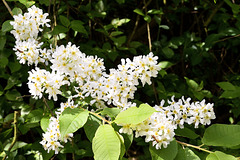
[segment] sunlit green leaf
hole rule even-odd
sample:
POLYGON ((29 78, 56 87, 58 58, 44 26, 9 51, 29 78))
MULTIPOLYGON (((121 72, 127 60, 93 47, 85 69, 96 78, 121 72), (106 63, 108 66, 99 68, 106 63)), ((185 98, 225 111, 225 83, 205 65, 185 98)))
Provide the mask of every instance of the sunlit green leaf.
POLYGON ((132 11, 142 16, 144 16, 145 15, 142 10, 141 10, 137 8, 138 9, 133 10, 135 11, 132 11))
POLYGON ((42 118, 40 122, 40 125, 43 131, 46 132, 48 127, 49 127, 49 124, 50 120, 49 122, 50 118, 49 116, 45 116, 43 117, 42 118))
POLYGON ((235 125, 217 124, 213 124, 205 130, 204 137, 203 135, 202 141, 205 145, 214 146, 219 146, 230 147, 235 146, 240 144, 240 125, 235 125))
POLYGON ((131 107, 124 111, 118 114, 114 122, 118 124, 137 124, 145 120, 151 116, 156 110, 152 107, 146 104, 142 104, 138 107, 140 108, 135 107, 131 107))
POLYGON ((214 153, 210 153, 206 158, 206 160, 237 160, 237 158, 233 157, 235 156, 229 155, 219 151, 215 151, 214 153))
POLYGON ((160 67, 164 69, 167 68, 171 67, 171 66, 174 64, 168 61, 162 61, 160 62, 159 63, 160 67))
POLYGON ((61 115, 60 114, 59 121, 60 129, 61 139, 69 133, 73 133, 83 126, 86 123, 89 113, 87 110, 85 110, 77 108, 72 109, 70 108, 66 108, 61 115))
POLYGON ((94 139, 93 137, 92 147, 94 155, 94 159, 97 160, 116 160, 118 159, 120 155, 120 151, 121 143, 119 138, 113 128, 109 125, 102 125, 97 129, 94 139))

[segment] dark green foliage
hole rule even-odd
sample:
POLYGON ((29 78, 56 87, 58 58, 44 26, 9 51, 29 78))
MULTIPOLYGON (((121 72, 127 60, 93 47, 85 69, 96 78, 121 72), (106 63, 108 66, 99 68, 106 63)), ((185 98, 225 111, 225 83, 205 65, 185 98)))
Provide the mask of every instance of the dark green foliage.
MULTIPOLYGON (((132 57, 136 55, 144 55, 150 52, 148 37, 150 36, 152 52, 159 57, 162 68, 157 78, 154 77, 152 86, 139 87, 135 97, 137 103, 147 103, 153 106, 160 103, 162 99, 168 99, 175 94, 176 99, 183 96, 191 97, 193 101, 205 99, 214 104, 216 118, 212 123, 240 124, 240 60, 239 48, 240 42, 240 34, 239 1, 223 0, 213 0, 209 1, 197 0, 193 1, 187 0, 175 0, 171 1, 161 0, 146 1, 128 0, 88 0, 55 1, 41 0, 37 1, 17 0, 9 0, 8 3, 14 15, 25 12, 30 5, 34 4, 50 14, 52 29, 45 29, 41 40, 49 44, 53 44, 53 39, 57 36, 59 45, 71 42, 81 47, 81 51, 89 55, 95 55, 104 58, 107 69, 114 68, 121 62, 121 58, 132 57), (146 26, 149 25, 149 34, 146 26)), ((14 131, 13 127, 14 111, 18 111, 17 128, 18 139, 12 150, 8 153, 9 159, 36 159, 39 151, 42 155, 44 160, 53 157, 53 152, 47 153, 42 147, 39 142, 51 116, 49 109, 53 110, 59 107, 59 103, 68 96, 60 97, 58 102, 38 100, 31 98, 27 84, 28 72, 34 66, 20 65, 12 49, 15 42, 14 37, 9 33, 12 28, 9 22, 13 19, 5 6, 1 2, 0 9, 0 86, 0 152, 7 151, 12 141, 14 131)), ((90 115, 85 126, 76 132, 74 141, 65 145, 65 147, 55 159, 92 159, 93 155, 90 141, 93 141, 94 134, 101 122, 92 121, 97 117, 90 115)), ((150 159, 150 153, 155 156, 159 154, 165 155, 171 151, 167 150, 158 152, 152 147, 148 148, 142 139, 133 139, 124 135, 124 139, 129 138, 130 144, 124 147, 129 148, 123 158, 137 157, 139 159, 150 159)), ((195 145, 200 145, 202 136, 204 141, 208 141, 209 131, 204 135, 206 129, 202 127, 195 129, 190 127, 176 132, 176 139, 195 145), (177 137, 182 135, 184 138, 177 137)), ((187 148, 183 149, 174 140, 171 145, 174 149, 174 157, 179 160, 183 156, 189 159, 208 156, 200 151, 187 148)), ((216 159, 220 156, 227 156, 225 153, 239 157, 239 145, 229 148, 211 147, 212 154, 206 159, 216 159)), ((112 119, 116 118, 118 110, 102 110, 102 115, 108 114, 112 119)), ((119 138, 110 127, 115 139, 119 138)), ((1 153, 0 157, 5 156, 1 153)))

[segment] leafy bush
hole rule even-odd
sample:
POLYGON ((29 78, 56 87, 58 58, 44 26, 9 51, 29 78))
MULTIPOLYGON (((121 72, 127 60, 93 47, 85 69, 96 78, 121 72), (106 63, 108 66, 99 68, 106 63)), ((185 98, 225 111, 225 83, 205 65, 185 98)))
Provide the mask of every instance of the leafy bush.
POLYGON ((171 2, 165 1, 104 0, 92 1, 48 1, 44 0, 34 1, 7 1, 3 0, 1 20, 0 43, 0 112, 0 140, 1 158, 6 159, 137 159, 208 159, 239 159, 240 131, 239 123, 240 111, 239 107, 240 103, 239 57, 238 52, 240 28, 240 20, 238 16, 240 8, 237 2, 228 0, 220 1, 203 1, 175 0, 171 2))

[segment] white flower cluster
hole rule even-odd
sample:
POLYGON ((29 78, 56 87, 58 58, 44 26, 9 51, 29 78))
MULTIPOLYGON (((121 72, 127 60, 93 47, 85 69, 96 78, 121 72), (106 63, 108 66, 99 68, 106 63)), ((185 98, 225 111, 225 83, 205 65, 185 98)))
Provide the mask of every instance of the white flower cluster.
MULTIPOLYGON (((78 96, 84 97, 91 96, 94 100, 90 103, 99 102, 102 100, 108 104, 112 104, 124 110, 131 107, 136 105, 128 101, 134 98, 134 94, 137 89, 136 87, 139 83, 138 80, 142 80, 141 81, 143 85, 146 83, 151 84, 150 77, 156 77, 160 69, 161 69, 157 62, 158 57, 153 55, 153 53, 149 53, 148 55, 144 56, 135 56, 132 62, 130 59, 122 59, 122 64, 118 65, 118 69, 111 69, 109 74, 99 72, 93 67, 91 74, 89 78, 83 77, 88 81, 81 81, 86 83, 80 83, 80 85, 77 89, 79 94, 78 96), (96 76, 92 77, 95 72, 96 76)), ((99 60, 97 64, 103 61, 99 60)), ((84 66, 84 68, 89 67, 90 66, 84 66)), ((101 69, 104 70, 103 66, 101 69)))
POLYGON ((200 124, 204 125, 208 125, 210 124, 212 119, 215 119, 215 114, 213 110, 213 104, 209 103, 205 104, 205 100, 190 103, 191 98, 184 99, 184 97, 183 97, 177 101, 174 100, 174 95, 169 102, 169 99, 168 102, 169 106, 164 107, 164 100, 161 101, 161 105, 159 106, 155 106, 154 108, 158 111, 165 114, 168 118, 172 120, 175 125, 181 127, 179 128, 184 128, 184 123, 190 124, 194 124, 195 128, 198 128, 199 123, 200 124))
POLYGON ((51 63, 52 63, 51 70, 56 71, 61 74, 68 76, 69 80, 72 82, 76 81, 77 82, 81 85, 88 81, 95 81, 101 77, 105 68, 103 64, 103 59, 91 56, 87 56, 78 49, 80 48, 75 45, 73 45, 69 42, 66 47, 62 45, 61 46, 57 46, 55 50, 52 54, 52 58, 51 63))
POLYGON ((176 130, 176 126, 172 123, 172 121, 166 117, 166 115, 159 112, 155 112, 146 120, 136 125, 130 124, 126 124, 118 131, 121 133, 123 133, 132 134, 134 130, 135 132, 135 136, 136 138, 140 136, 146 136, 145 138, 145 142, 149 142, 152 141, 152 145, 154 146, 155 144, 156 149, 161 149, 162 145, 165 149, 166 148, 168 144, 172 141, 175 134, 174 131, 175 128, 176 130))
POLYGON ((50 72, 43 69, 40 69, 36 67, 36 69, 32 69, 29 73, 28 82, 28 86, 30 90, 29 92, 37 99, 42 97, 42 93, 44 92, 49 94, 48 98, 50 99, 52 96, 54 100, 57 101, 57 94, 61 94, 60 88, 62 85, 69 84, 69 82, 65 80, 64 81, 64 76, 59 74, 54 71, 51 74, 50 72))
MULTIPOLYGON (((55 112, 57 118, 53 117, 50 118, 49 126, 48 127, 46 132, 44 133, 43 134, 43 140, 39 143, 43 145, 44 149, 48 151, 53 150, 55 151, 55 154, 58 154, 59 150, 64 147, 61 143, 62 142, 60 138, 61 138, 61 136, 59 128, 59 117, 64 110, 69 107, 73 109, 78 107, 78 105, 74 105, 74 102, 69 99, 68 100, 66 103, 62 103, 60 104, 60 108, 55 112)), ((73 136, 73 133, 68 133, 70 134, 64 135, 63 140, 64 143, 67 143, 68 140, 71 141, 73 136)))
POLYGON ((36 66, 39 62, 44 62, 48 60, 49 58, 49 52, 44 51, 46 50, 41 50, 40 46, 41 47, 42 43, 39 43, 37 39, 38 35, 38 33, 42 31, 44 29, 40 28, 45 26, 49 27, 51 26, 47 23, 51 21, 45 17, 49 16, 47 12, 43 14, 43 11, 35 6, 30 7, 32 8, 28 8, 28 12, 23 15, 21 14, 12 16, 15 20, 9 23, 13 26, 13 30, 11 32, 14 36, 16 40, 16 44, 14 48, 15 54, 16 52, 17 57, 20 61, 20 63, 24 64, 28 61, 28 65, 32 65, 34 62, 36 66))
POLYGON ((211 123, 211 119, 215 119, 215 114, 213 110, 213 104, 208 103, 207 105, 204 99, 200 102, 196 102, 190 103, 190 97, 186 101, 183 97, 176 102, 174 100, 174 95, 170 101, 168 100, 169 105, 163 108, 165 101, 163 100, 161 101, 161 105, 153 107, 158 111, 152 114, 150 118, 136 125, 130 124, 121 124, 122 128, 118 132, 123 133, 132 134, 135 130, 135 137, 145 136, 145 142, 149 142, 152 141, 153 147, 155 144, 156 149, 161 149, 162 144, 165 149, 168 144, 172 141, 175 134, 174 131, 177 127, 184 128, 184 123, 193 124, 195 125, 195 128, 197 128, 199 124, 208 125, 211 123))

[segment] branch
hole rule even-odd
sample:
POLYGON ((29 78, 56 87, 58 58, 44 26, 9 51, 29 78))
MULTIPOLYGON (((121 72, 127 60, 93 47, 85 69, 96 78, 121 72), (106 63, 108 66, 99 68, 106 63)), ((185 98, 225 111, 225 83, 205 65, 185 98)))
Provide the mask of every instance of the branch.
POLYGON ((11 15, 12 17, 13 15, 11 8, 10 8, 5 0, 2 0, 4 4, 8 10, 11 15))
POLYGON ((89 113, 95 116, 108 123, 109 124, 113 123, 112 122, 107 120, 98 114, 93 112, 89 111, 89 113))
POLYGON ((197 146, 189 144, 176 140, 176 142, 180 144, 185 146, 194 148, 208 153, 214 153, 206 149, 201 148, 202 144, 201 146, 197 146))
MULTIPOLYGON (((151 37, 149 24, 147 21, 147 29, 148 37, 149 49, 150 53, 152 50, 151 37)), ((147 5, 145 1, 145 0, 144 1, 144 6, 146 6, 145 9, 146 14, 145 12, 146 15, 147 13, 147 5)), ((149 4, 151 1, 148 2, 148 3, 149 4)))
POLYGON ((54 117, 54 115, 52 111, 47 103, 46 99, 47 98, 43 97, 43 100, 46 105, 48 108, 52 116, 54 117))
MULTIPOLYGON (((14 135, 13 140, 10 147, 8 149, 7 153, 9 153, 13 147, 17 140, 17 121, 18 111, 14 111, 14 119, 13 123, 14 127, 14 135)), ((7 158, 7 154, 6 153, 2 160, 5 160, 7 158)))
POLYGON ((204 22, 204 25, 206 33, 207 33, 207 29, 206 29, 209 24, 216 13, 221 7, 224 3, 224 1, 222 1, 212 12, 210 16, 208 17, 207 21, 204 22))
MULTIPOLYGON (((140 18, 140 15, 137 15, 136 21, 135 24, 133 31, 128 39, 127 45, 128 44, 129 46, 129 44, 133 38, 133 37, 136 32, 139 22, 140 18)), ((147 3, 144 3, 144 7, 143 5, 142 10, 146 8, 150 3, 152 0, 149 0, 147 3)), ((144 0, 144 2, 146 1, 144 0)))

